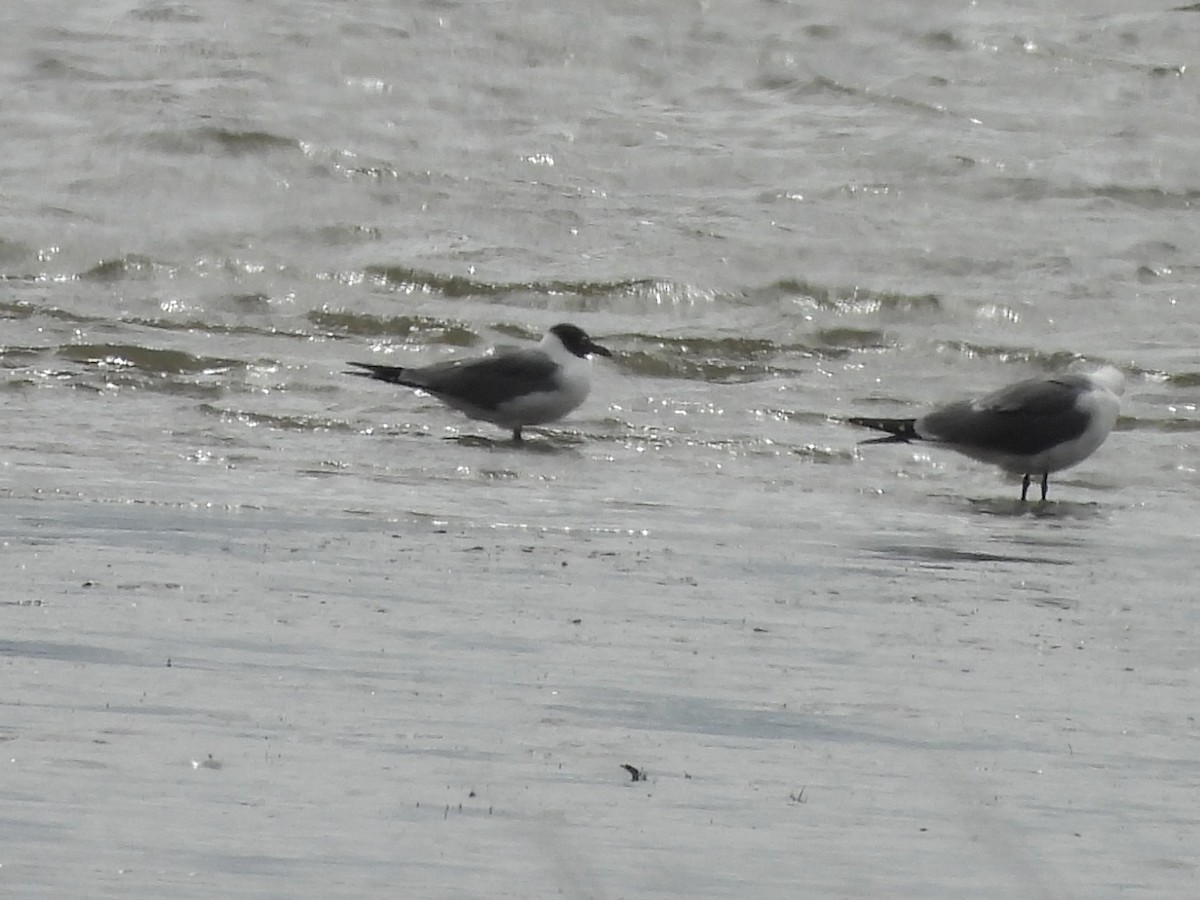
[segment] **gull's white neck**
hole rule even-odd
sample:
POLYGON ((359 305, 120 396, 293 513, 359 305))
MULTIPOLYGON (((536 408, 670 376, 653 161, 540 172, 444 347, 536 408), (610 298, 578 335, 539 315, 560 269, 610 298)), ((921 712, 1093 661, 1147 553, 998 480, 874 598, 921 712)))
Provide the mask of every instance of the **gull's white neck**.
POLYGON ((572 360, 586 363, 586 361, 567 350, 558 336, 552 332, 547 332, 542 338, 537 347, 559 366, 570 366, 572 360))

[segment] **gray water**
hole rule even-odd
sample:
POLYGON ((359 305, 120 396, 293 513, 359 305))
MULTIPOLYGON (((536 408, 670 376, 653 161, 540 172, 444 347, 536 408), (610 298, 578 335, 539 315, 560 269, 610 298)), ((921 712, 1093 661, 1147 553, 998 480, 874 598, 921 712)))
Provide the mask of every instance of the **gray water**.
POLYGON ((1200 862, 1197 610, 1200 191, 1197 8, 1106 3, 468 2, 118 2, 9 4, 0 31, 1 183, 0 516, 0 893, 25 897, 1181 897, 1195 895, 1200 862), (1021 505, 1012 478, 936 447, 861 446, 845 415, 903 415, 1031 375, 1090 369, 1115 363, 1130 380, 1117 430, 1092 458, 1051 480, 1050 503, 1021 505), (520 446, 424 396, 343 375, 345 360, 422 364, 532 338, 560 320, 576 322, 611 349, 582 408, 520 446))

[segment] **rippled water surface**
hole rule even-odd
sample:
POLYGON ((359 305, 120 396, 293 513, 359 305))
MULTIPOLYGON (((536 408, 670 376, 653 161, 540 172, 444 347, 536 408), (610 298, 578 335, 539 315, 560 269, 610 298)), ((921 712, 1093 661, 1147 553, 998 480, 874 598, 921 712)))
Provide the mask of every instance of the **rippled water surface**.
POLYGON ((16 4, 0 32, 4 202, 0 206, 0 490, 2 555, 0 887, 16 896, 1189 897, 1200 875, 1196 585, 1200 199, 1195 6, 726 2, 176 3, 16 4), (1118 428, 1094 457, 1052 479, 1049 504, 1020 504, 1018 481, 936 447, 863 446, 847 415, 904 415, 1034 374, 1090 370, 1108 362, 1129 378, 1118 428), (574 321, 611 349, 582 408, 521 444, 422 395, 344 375, 346 360, 423 364, 531 340, 559 321, 574 321))

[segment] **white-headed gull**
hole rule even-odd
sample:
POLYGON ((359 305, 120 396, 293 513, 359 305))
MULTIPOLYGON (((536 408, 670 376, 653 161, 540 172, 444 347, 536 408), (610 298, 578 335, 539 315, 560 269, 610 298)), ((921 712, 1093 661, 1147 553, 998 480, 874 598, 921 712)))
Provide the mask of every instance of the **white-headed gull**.
POLYGON ((946 446, 976 460, 993 464, 1011 473, 1023 475, 1021 498, 1024 502, 1033 476, 1041 476, 1041 500, 1046 500, 1049 473, 1066 469, 1086 459, 1103 443, 1117 420, 1126 377, 1116 367, 1106 366, 1091 375, 1066 375, 1020 381, 977 399, 952 403, 915 418, 891 419, 856 417, 847 419, 849 423, 888 432, 890 436, 862 442, 875 443, 925 441, 946 446))

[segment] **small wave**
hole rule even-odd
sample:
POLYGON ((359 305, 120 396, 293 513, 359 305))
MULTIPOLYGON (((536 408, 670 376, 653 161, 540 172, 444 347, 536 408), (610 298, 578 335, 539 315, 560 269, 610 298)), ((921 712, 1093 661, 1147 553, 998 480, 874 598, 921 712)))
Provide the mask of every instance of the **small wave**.
POLYGON ((797 374, 800 370, 796 365, 799 360, 840 359, 861 349, 889 347, 881 331, 847 328, 834 328, 815 331, 811 341, 780 342, 764 338, 742 337, 668 337, 638 333, 613 336, 622 343, 640 345, 643 349, 626 350, 620 354, 622 368, 629 374, 721 383, 738 383, 758 381, 777 376, 797 374))
POLYGON ((821 310, 860 315, 876 313, 926 314, 940 312, 943 307, 942 299, 934 294, 909 294, 858 287, 845 288, 825 286, 799 279, 786 279, 747 293, 748 298, 759 301, 773 297, 795 301, 803 301, 821 310))
POLYGON ((194 136, 199 147, 215 146, 229 156, 262 155, 284 150, 300 150, 300 142, 295 139, 263 131, 245 131, 212 126, 195 129, 194 136))
POLYGON ((1116 185, 1101 185, 1088 189, 1084 194, 1110 199, 1117 202, 1149 210, 1177 209, 1191 209, 1200 202, 1200 190, 1193 189, 1177 190, 1173 191, 1155 187, 1116 185))
POLYGON ((0 319, 18 320, 31 318, 36 314, 40 312, 42 308, 25 301, 0 301, 0 319))
POLYGON ((0 345, 0 367, 9 368, 17 368, 27 365, 42 355, 44 349, 35 347, 27 347, 7 345, 0 345))
POLYGON ((1165 433, 1189 433, 1200 432, 1200 419, 1192 419, 1180 417, 1152 418, 1122 416, 1113 430, 1120 431, 1155 431, 1165 433))
POLYGON ((622 293, 659 283, 652 279, 639 279, 612 281, 539 281, 494 283, 457 275, 445 275, 399 265, 381 266, 366 266, 365 273, 379 285, 406 293, 421 293, 436 294, 451 298, 496 296, 517 293, 588 296, 622 293))
POLYGON ((672 337, 635 333, 617 336, 617 341, 641 347, 620 353, 621 366, 627 373, 645 376, 723 383, 738 383, 756 381, 782 374, 793 374, 797 371, 790 361, 830 355, 827 350, 798 343, 783 344, 764 338, 740 337, 672 337))
POLYGON ((174 271, 174 267, 159 263, 149 257, 137 254, 127 254, 120 257, 102 260, 77 276, 80 280, 102 282, 114 282, 129 279, 149 280, 165 272, 170 273, 174 271))
POLYGON ((726 361, 713 357, 702 358, 682 353, 654 353, 643 351, 621 353, 621 367, 627 374, 645 377, 690 380, 717 383, 734 383, 760 381, 782 371, 766 363, 726 361))
POLYGON ((792 447, 792 455, 816 464, 852 464, 856 461, 857 455, 853 449, 841 449, 828 446, 819 446, 811 443, 800 447, 792 447))
POLYGON ((1191 388, 1200 387, 1200 372, 1184 372, 1166 376, 1166 382, 1176 387, 1191 388))
POLYGON ((202 403, 198 406, 202 413, 217 417, 223 420, 237 422, 250 427, 262 427, 274 430, 302 432, 317 432, 332 431, 344 433, 357 433, 359 428, 346 421, 319 416, 271 414, 224 408, 208 403, 202 403))
POLYGON ((151 2, 131 10, 128 14, 130 18, 141 21, 159 23, 194 23, 203 21, 203 17, 188 5, 169 2, 151 2))
POLYGON ((133 369, 167 375, 194 374, 218 374, 246 366, 242 361, 214 357, 198 356, 177 350, 151 348, 128 344, 70 344, 58 348, 57 353, 60 357, 74 362, 119 369, 133 369))
POLYGON ((288 329, 272 325, 259 326, 246 324, 229 324, 196 319, 173 320, 160 318, 146 318, 135 316, 129 316, 118 319, 122 324, 170 332, 192 332, 213 335, 223 335, 259 337, 284 337, 308 339, 312 336, 309 331, 288 329))
POLYGON ((992 359, 1007 363, 1023 363, 1050 373, 1064 372, 1071 366, 1087 359, 1082 355, 1065 351, 1047 352, 1029 348, 1019 348, 991 345, 982 345, 967 341, 939 341, 935 345, 938 352, 953 352, 968 358, 992 359))
POLYGON ((214 151, 229 157, 257 156, 268 155, 283 151, 301 151, 301 142, 296 139, 264 131, 231 129, 215 125, 206 125, 178 131, 160 131, 149 136, 150 143, 165 152, 178 155, 208 154, 214 151))
POLYGON ((891 343, 882 331, 874 329, 861 329, 846 327, 819 329, 814 335, 826 349, 825 356, 845 356, 851 351, 861 350, 884 349, 890 347, 891 343))
POLYGON ((997 189, 989 192, 989 196, 1032 202, 1040 202, 1050 199, 1083 200, 1099 199, 1147 210, 1188 210, 1200 205, 1200 190, 1189 188, 1170 190, 1156 186, 1082 183, 1058 184, 1049 179, 1022 176, 997 178, 994 183, 997 189))
POLYGON ((312 325, 329 333, 345 336, 380 338, 401 338, 420 334, 424 342, 466 347, 478 342, 478 335, 473 331, 457 323, 425 316, 407 315, 385 317, 337 310, 324 309, 310 312, 306 318, 312 325))
POLYGON ((928 48, 935 50, 959 52, 970 49, 970 44, 960 38, 951 31, 943 29, 938 29, 924 33, 919 39, 921 44, 928 48))
POLYGON ((323 225, 316 229, 315 236, 322 245, 333 246, 352 246, 360 243, 379 241, 383 236, 383 230, 377 226, 349 223, 323 225))
POLYGON ((812 82, 813 86, 825 93, 851 97, 874 104, 892 107, 929 116, 944 116, 973 121, 971 116, 953 111, 942 105, 912 98, 886 91, 881 91, 871 87, 847 84, 823 75, 817 75, 812 82))

